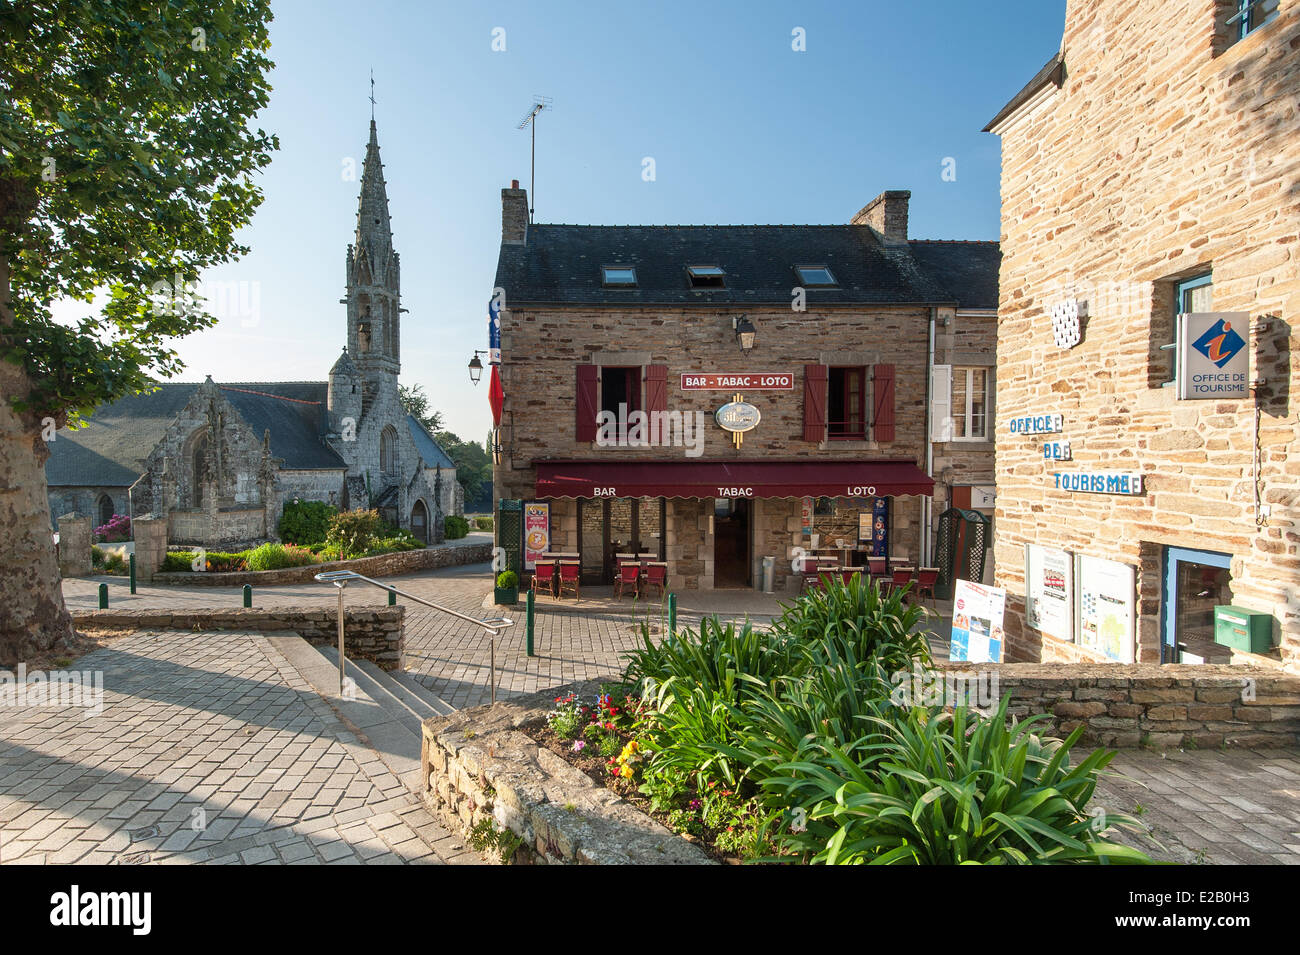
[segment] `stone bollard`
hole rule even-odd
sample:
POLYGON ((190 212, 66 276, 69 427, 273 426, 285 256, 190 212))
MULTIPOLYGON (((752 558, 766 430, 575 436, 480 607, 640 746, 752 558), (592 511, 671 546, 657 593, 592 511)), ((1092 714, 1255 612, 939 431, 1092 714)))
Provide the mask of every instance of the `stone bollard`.
POLYGON ((91 519, 73 513, 58 517, 59 547, 59 566, 61 577, 72 577, 89 576, 92 572, 91 546, 92 536, 91 519))
POLYGON ((133 519, 132 527, 135 544, 134 552, 137 559, 137 571, 138 579, 147 583, 152 581, 154 575, 160 571, 166 554, 167 542, 167 521, 150 515, 142 515, 133 519))

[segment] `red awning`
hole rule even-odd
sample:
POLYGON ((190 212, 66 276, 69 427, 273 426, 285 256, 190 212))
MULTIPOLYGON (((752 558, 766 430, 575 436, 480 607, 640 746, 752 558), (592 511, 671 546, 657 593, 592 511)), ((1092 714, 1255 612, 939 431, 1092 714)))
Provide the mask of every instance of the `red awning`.
POLYGON ((932 494, 934 482, 910 461, 623 461, 537 461, 536 493, 539 498, 582 497, 782 498, 787 497, 876 497, 932 494))

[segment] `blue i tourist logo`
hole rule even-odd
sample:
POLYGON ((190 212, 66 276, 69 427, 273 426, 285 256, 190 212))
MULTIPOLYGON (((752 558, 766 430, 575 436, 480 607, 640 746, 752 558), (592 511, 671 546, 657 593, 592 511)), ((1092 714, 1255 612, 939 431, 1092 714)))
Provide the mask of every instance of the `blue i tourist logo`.
POLYGON ((1219 368, 1223 368, 1245 345, 1244 339, 1233 330, 1230 323, 1221 319, 1213 324, 1205 333, 1192 344, 1193 348, 1203 355, 1219 368))

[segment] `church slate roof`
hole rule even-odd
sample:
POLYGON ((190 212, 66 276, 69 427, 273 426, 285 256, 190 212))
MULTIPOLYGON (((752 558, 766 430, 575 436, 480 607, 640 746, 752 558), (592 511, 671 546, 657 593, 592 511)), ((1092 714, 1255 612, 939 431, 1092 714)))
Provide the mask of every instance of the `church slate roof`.
MULTIPOLYGON (((915 244, 888 247, 866 226, 840 225, 615 226, 593 226, 533 224, 527 228, 526 243, 501 245, 495 285, 505 289, 508 304, 705 305, 790 304, 792 288, 799 284, 794 266, 827 265, 839 283, 837 288, 809 288, 809 305, 929 304, 968 307, 964 299, 986 301, 988 277, 981 277, 969 288, 964 278, 977 253, 923 250, 919 259, 915 244), (691 289, 685 269, 692 265, 718 265, 726 271, 726 289, 691 289), (600 267, 609 265, 636 267, 636 288, 605 288, 600 267)), ((972 243, 997 250, 997 243, 972 243)), ((990 279, 996 289, 996 263, 990 279)))
POLYGON ((417 451, 425 463, 426 468, 434 468, 438 467, 455 469, 456 464, 432 437, 416 417, 408 413, 407 418, 408 427, 415 444, 417 451))
MULTIPOLYGON (((51 486, 131 486, 144 471, 146 459, 164 435, 168 426, 190 401, 198 383, 162 383, 156 391, 146 395, 130 395, 97 409, 83 430, 60 430, 50 445, 51 455, 46 464, 47 483, 51 486)), ((283 469, 345 469, 346 463, 322 439, 327 429, 326 382, 255 382, 218 385, 224 398, 237 410, 260 440, 265 430, 270 429, 272 456, 283 459, 283 469)))

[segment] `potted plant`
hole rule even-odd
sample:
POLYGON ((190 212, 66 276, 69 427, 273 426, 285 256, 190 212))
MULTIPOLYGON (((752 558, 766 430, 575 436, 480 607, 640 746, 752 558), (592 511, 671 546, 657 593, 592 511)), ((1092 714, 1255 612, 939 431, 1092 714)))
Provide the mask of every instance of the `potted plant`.
POLYGON ((513 570, 507 570, 500 573, 496 579, 494 594, 495 603, 499 605, 514 605, 518 599, 518 576, 513 570))

